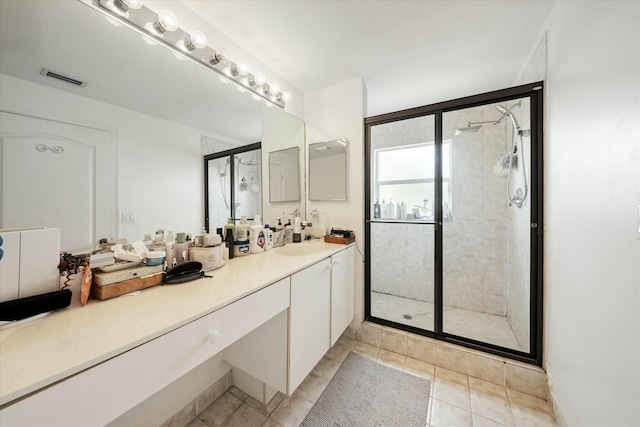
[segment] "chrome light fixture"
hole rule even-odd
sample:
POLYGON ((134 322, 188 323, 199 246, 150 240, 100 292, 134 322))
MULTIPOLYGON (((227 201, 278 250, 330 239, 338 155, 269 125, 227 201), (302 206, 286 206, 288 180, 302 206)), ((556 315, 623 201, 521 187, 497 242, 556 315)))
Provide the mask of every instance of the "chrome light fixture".
POLYGON ((291 100, 292 94, 287 91, 281 92, 278 84, 274 82, 267 83, 264 74, 259 72, 251 73, 249 66, 245 61, 232 61, 224 48, 209 48, 206 35, 200 31, 193 31, 189 33, 179 27, 176 15, 167 10, 156 12, 143 5, 143 0, 78 0, 104 14, 108 20, 117 22, 130 28, 142 35, 146 42, 150 44, 159 44, 173 51, 176 57, 189 60, 206 69, 217 74, 222 82, 235 84, 239 91, 250 93, 254 99, 265 101, 267 106, 275 105, 284 108, 285 104, 291 100))

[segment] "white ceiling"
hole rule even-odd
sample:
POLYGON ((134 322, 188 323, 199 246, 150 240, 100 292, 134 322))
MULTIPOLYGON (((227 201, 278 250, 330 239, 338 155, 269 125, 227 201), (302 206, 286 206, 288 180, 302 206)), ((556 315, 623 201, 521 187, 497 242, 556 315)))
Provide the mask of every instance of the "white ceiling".
POLYGON ((367 116, 379 114, 503 88, 514 85, 526 57, 556 0, 450 1, 223 1, 182 0, 183 3, 303 92, 309 92, 362 75, 367 89, 367 116))

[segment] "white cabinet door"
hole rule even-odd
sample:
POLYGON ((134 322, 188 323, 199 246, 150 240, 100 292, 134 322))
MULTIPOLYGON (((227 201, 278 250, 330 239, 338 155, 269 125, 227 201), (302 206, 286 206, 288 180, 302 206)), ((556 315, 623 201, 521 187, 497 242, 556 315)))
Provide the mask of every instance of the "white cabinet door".
POLYGON ((354 247, 352 246, 332 256, 332 275, 331 298, 331 345, 332 347, 353 319, 354 315, 354 247))
POLYGON ((330 348, 330 295, 331 265, 329 259, 325 259, 295 274, 291 278, 290 337, 290 368, 288 393, 290 396, 330 348))

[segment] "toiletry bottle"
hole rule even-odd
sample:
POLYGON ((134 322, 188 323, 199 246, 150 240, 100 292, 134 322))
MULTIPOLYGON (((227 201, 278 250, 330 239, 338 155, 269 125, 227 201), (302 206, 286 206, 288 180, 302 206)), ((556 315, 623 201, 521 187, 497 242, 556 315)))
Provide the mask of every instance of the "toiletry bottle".
POLYGON ((234 239, 235 239, 235 226, 232 218, 228 218, 228 220, 227 224, 224 225, 224 235, 223 235, 226 241, 227 231, 230 230, 231 232, 231 234, 234 239))
POLYGON ((293 240, 293 227, 290 220, 289 221, 284 227, 284 234, 285 242, 290 244, 293 240))
POLYGON ((385 201, 385 199, 383 199, 381 206, 381 219, 388 219, 388 213, 387 204, 385 201))
POLYGON ((276 218, 277 222, 276 228, 275 226, 276 231, 280 231, 284 229, 284 228, 281 222, 281 218, 276 218))
POLYGON ((263 252, 265 248, 265 242, 264 227, 261 222, 261 215, 254 215, 254 221, 250 228, 249 236, 250 244, 250 251, 252 254, 259 253, 263 252))
POLYGON ((301 223, 300 219, 297 215, 295 219, 294 218, 294 222, 293 233, 292 242, 297 243, 301 242, 301 223))
POLYGON ((145 233, 143 242, 147 249, 148 250, 150 250, 151 245, 155 242, 154 241, 151 237, 151 234, 149 233, 145 233))
MULTIPOLYGON (((230 228, 225 226, 225 234, 224 238, 225 242, 225 246, 227 251, 228 259, 233 259, 234 255, 234 240, 233 229, 233 225, 232 223, 230 228)), ((231 219, 228 220, 231 221, 231 219)))
POLYGON ((249 225, 248 225, 246 216, 241 216, 240 224, 236 227, 235 240, 238 241, 245 241, 249 240, 249 225))
POLYGON ((373 215, 374 219, 378 219, 381 218, 381 212, 380 205, 378 201, 378 199, 376 199, 376 201, 374 205, 373 215))
POLYGON ((393 204, 392 199, 390 199, 388 204, 387 205, 387 214, 389 219, 395 219, 396 217, 396 207, 394 203, 393 204))
POLYGON ((265 251, 270 250, 273 248, 273 233, 268 224, 265 224, 264 228, 265 242, 265 251))
POLYGON ((166 254, 166 261, 167 269, 173 268, 174 261, 175 243, 175 239, 173 234, 173 230, 168 230, 167 235, 165 248, 166 254))
POLYGON ((153 243, 150 245, 149 250, 152 251, 164 251, 166 248, 166 244, 167 243, 162 240, 162 234, 159 233, 155 235, 155 239, 153 243))
POLYGON ((186 239, 185 244, 186 242, 186 248, 184 254, 184 260, 185 262, 189 261, 190 257, 189 256, 189 252, 194 245, 194 243, 191 239, 191 235, 190 234, 186 234, 186 239))
POLYGON ((188 250, 188 245, 186 242, 186 232, 178 232, 176 235, 176 240, 174 256, 176 266, 177 265, 181 264, 186 261, 185 255, 188 250))

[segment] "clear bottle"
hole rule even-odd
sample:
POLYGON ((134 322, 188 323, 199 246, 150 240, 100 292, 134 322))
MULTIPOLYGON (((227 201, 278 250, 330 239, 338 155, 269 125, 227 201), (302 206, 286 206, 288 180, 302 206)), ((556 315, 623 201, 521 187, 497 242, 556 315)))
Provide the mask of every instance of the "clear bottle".
POLYGON ((373 214, 374 219, 378 219, 381 218, 381 212, 380 205, 378 201, 378 199, 376 199, 376 201, 374 205, 373 214))
POLYGON ((174 263, 175 244, 175 240, 173 230, 168 230, 167 235, 165 249, 166 247, 166 265, 168 269, 172 268, 174 263))
POLYGON ((188 244, 186 240, 186 232, 178 232, 176 235, 176 239, 174 255, 175 264, 178 265, 183 263, 187 261, 188 255, 188 244))

